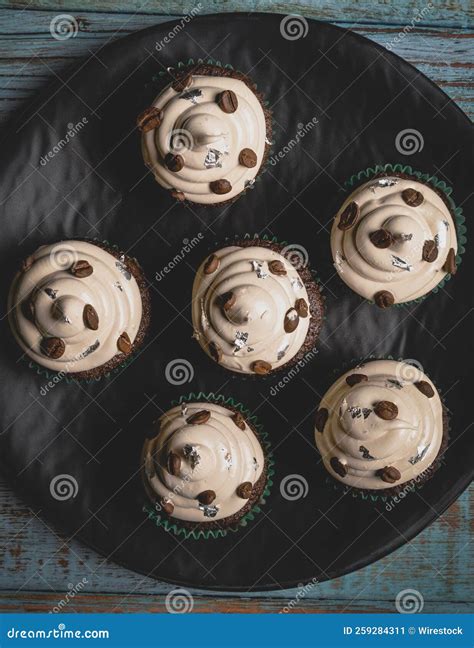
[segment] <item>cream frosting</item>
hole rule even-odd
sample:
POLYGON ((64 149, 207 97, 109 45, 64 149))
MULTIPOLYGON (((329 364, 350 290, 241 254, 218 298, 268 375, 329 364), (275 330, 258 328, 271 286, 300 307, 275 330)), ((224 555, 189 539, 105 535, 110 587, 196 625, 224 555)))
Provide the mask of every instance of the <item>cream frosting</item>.
POLYGON ((214 256, 216 268, 213 272, 205 273, 210 257, 201 264, 194 281, 192 311, 194 336, 206 352, 226 368, 239 373, 260 373, 254 369, 256 362, 263 361, 275 369, 285 364, 296 355, 304 343, 310 324, 309 302, 307 290, 296 269, 287 259, 277 252, 261 246, 242 247, 230 246, 217 251, 214 256), (303 300, 307 308, 307 316, 299 316, 296 309, 298 300, 303 300), (284 269, 278 274, 271 270, 276 264, 284 269))
POLYGON ((135 339, 142 319, 142 300, 138 284, 128 268, 124 256, 119 259, 97 245, 85 241, 71 240, 55 244, 42 246, 24 262, 24 269, 15 276, 9 295, 9 316, 12 332, 25 353, 37 363, 57 372, 76 373, 93 369, 106 363, 120 352, 117 345, 119 337, 125 332, 131 344, 135 339), (63 342, 64 351, 60 357, 49 357, 43 350, 44 341, 52 338, 63 342), (93 309, 93 316, 88 325, 84 310, 86 306, 93 309), (82 266, 87 268, 74 274, 72 269, 82 266))
POLYGON ((231 77, 192 75, 191 84, 182 91, 175 90, 170 84, 155 100, 153 106, 163 112, 160 126, 142 133, 142 149, 145 162, 152 170, 158 183, 164 187, 182 193, 186 199, 196 203, 211 204, 229 200, 253 184, 264 157, 266 141, 266 124, 264 111, 257 96, 243 81, 231 77), (233 91, 239 103, 235 112, 227 113, 218 106, 218 97, 224 91, 233 91), (184 166, 178 171, 170 171, 162 161, 169 152, 181 156, 184 166), (256 165, 250 168, 238 162, 241 150, 251 148, 256 155, 256 165), (223 179, 231 183, 231 190, 221 195, 213 193, 209 183, 223 179))
POLYGON ((315 441, 326 468, 331 475, 346 485, 362 489, 379 490, 393 487, 417 478, 433 463, 440 449, 443 436, 443 412, 441 400, 435 386, 419 368, 407 363, 388 360, 375 360, 359 366, 341 376, 325 394, 320 404, 316 420, 315 441), (396 406, 393 418, 387 420, 376 414, 377 403, 387 402, 396 406), (396 468, 393 481, 384 481, 380 473, 387 468, 396 468), (353 379, 349 378, 350 385, 345 379, 356 374, 353 379), (360 375, 366 377, 355 382, 360 375))
POLYGON ((240 415, 238 426, 234 420, 235 412, 214 403, 186 403, 173 408, 160 417, 156 424, 157 436, 145 442, 143 454, 145 482, 149 493, 172 517, 191 522, 204 523, 223 519, 239 512, 247 503, 250 493, 246 492, 247 498, 239 495, 239 486, 246 484, 253 487, 262 475, 265 463, 264 454, 256 435, 240 415), (192 424, 192 416, 204 412, 210 413, 205 422, 192 424), (170 455, 176 460, 170 473, 170 455), (206 493, 207 499, 199 496, 206 493))
POLYGON ((394 303, 408 302, 427 294, 447 275, 443 268, 451 248, 457 253, 457 239, 455 225, 449 209, 440 196, 426 184, 399 177, 383 177, 370 180, 355 190, 344 203, 335 218, 331 234, 332 255, 337 272, 346 284, 363 297, 373 300, 376 293, 382 290, 388 291, 394 296, 394 303), (341 229, 341 216, 348 206, 355 201, 360 211, 354 224, 346 229, 341 229), (370 236, 384 229, 390 235, 390 243, 385 247, 379 247, 373 243, 370 236), (403 197, 405 191, 411 189, 420 193, 421 204, 410 206, 403 197), (425 260, 423 251, 426 240, 436 249, 431 260, 425 260))

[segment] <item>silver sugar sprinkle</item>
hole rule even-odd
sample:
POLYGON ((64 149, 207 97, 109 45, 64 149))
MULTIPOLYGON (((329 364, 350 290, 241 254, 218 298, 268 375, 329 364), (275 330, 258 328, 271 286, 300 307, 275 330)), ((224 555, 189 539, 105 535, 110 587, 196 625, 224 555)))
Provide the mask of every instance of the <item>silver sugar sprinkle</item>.
POLYGON ((198 104, 197 99, 202 96, 202 92, 201 90, 196 88, 197 89, 192 89, 185 91, 181 93, 179 98, 191 101, 194 104, 198 104))
POLYGON ((196 447, 189 444, 186 444, 183 449, 183 454, 189 461, 191 465, 191 469, 194 470, 196 466, 200 463, 201 458, 198 452, 196 447))
POLYGON ((131 280, 132 276, 125 263, 125 256, 121 255, 119 259, 120 260, 117 260, 115 264, 118 269, 122 273, 126 280, 131 280))
POLYGON ((199 509, 203 512, 204 516, 204 517, 208 517, 212 518, 216 516, 218 511, 218 506, 211 504, 212 505, 207 505, 199 504, 199 509))
POLYGON ((412 267, 408 262, 401 258, 395 255, 391 255, 392 257, 392 265, 395 267, 402 269, 402 270, 411 271, 412 267))
POLYGON ((222 167, 222 163, 220 160, 223 154, 217 149, 210 148, 208 151, 204 161, 204 165, 207 169, 219 167, 220 168, 222 167))

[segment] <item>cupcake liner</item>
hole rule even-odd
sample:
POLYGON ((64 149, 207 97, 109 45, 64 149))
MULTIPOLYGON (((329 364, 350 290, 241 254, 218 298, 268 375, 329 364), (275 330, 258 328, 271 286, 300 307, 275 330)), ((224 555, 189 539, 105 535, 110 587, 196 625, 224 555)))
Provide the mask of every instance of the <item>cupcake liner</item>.
MULTIPOLYGON (((387 506, 396 505, 399 500, 403 499, 408 495, 423 488, 424 486, 445 461, 444 456, 448 444, 450 431, 450 419, 445 401, 437 387, 437 389, 443 408, 443 436, 439 452, 432 464, 415 478, 392 488, 382 489, 378 492, 371 490, 358 489, 344 484, 328 473, 321 459, 322 468, 325 472, 325 483, 327 487, 341 495, 349 495, 353 498, 374 503, 383 503, 387 506)), ((343 362, 341 366, 333 371, 333 382, 348 371, 375 360, 394 360, 398 362, 405 362, 404 357, 397 358, 391 355, 371 355, 365 357, 353 358, 352 360, 343 362)), ((319 449, 315 446, 319 454, 319 449)))
MULTIPOLYGON (((452 197, 453 189, 442 180, 433 175, 415 170, 409 165, 387 163, 383 165, 376 165, 365 169, 358 172, 345 181, 344 187, 350 192, 371 179, 386 175, 394 175, 409 176, 418 181, 429 186, 441 196, 448 207, 450 211, 456 228, 458 247, 456 258, 456 263, 459 268, 462 261, 462 256, 465 251, 467 229, 465 223, 465 218, 462 207, 457 207, 452 197)), ((424 295, 408 302, 394 304, 395 307, 400 307, 409 304, 421 303, 432 293, 437 293, 451 278, 451 274, 446 274, 440 282, 430 291, 424 295)), ((375 303, 370 300, 365 300, 372 304, 375 303)))
POLYGON ((208 529, 204 528, 205 523, 198 524, 194 529, 182 525, 179 519, 160 514, 151 503, 146 503, 142 510, 157 527, 162 527, 165 531, 170 532, 179 537, 196 540, 205 539, 215 539, 226 536, 229 532, 234 533, 251 523, 261 511, 261 506, 265 504, 273 484, 272 477, 274 473, 274 460, 268 433, 264 431, 256 416, 252 414, 242 404, 231 397, 227 398, 213 392, 200 392, 196 393, 192 392, 186 396, 182 396, 177 400, 172 401, 172 406, 177 406, 183 403, 196 402, 211 402, 240 412, 251 425, 256 432, 263 449, 266 462, 266 482, 259 500, 233 525, 219 529, 208 529))
MULTIPOLYGON (((90 384, 99 382, 104 378, 108 378, 118 373, 127 367, 136 359, 138 351, 142 344, 141 342, 139 348, 125 357, 123 361, 110 369, 96 376, 88 377, 67 373, 63 370, 57 371, 53 371, 39 364, 30 358, 24 353, 22 354, 21 361, 27 364, 29 369, 35 371, 38 376, 44 378, 48 381, 48 385, 42 387, 50 389, 57 384, 64 381, 67 384, 73 384, 79 381, 84 384, 90 384)), ((79 240, 95 244, 108 250, 120 253, 121 251, 118 245, 110 243, 108 240, 94 238, 88 239, 78 237, 73 240, 79 240)), ((125 255, 136 263, 141 271, 144 279, 145 277, 143 270, 138 260, 133 256, 125 255)), ((147 335, 149 326, 149 318, 145 325, 144 338, 147 335)), ((150 299, 145 297, 141 289, 140 290, 143 299, 150 299)))

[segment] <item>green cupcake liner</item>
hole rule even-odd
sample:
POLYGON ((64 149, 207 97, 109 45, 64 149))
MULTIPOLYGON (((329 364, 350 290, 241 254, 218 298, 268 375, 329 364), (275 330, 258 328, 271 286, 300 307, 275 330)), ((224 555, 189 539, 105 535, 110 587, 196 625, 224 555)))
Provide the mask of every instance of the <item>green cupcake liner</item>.
POLYGON ((186 396, 182 396, 177 400, 172 401, 172 406, 177 406, 183 403, 196 402, 211 402, 224 407, 228 406, 239 411, 252 425, 256 430, 263 449, 266 460, 266 481, 264 489, 257 503, 244 515, 238 521, 235 526, 231 526, 221 529, 208 529, 202 528, 191 529, 180 525, 180 520, 174 519, 161 515, 155 509, 151 503, 146 503, 142 510, 157 527, 162 527, 165 531, 170 532, 185 539, 215 539, 226 536, 229 532, 234 533, 249 525, 262 510, 261 506, 265 504, 273 484, 272 477, 274 473, 274 460, 268 433, 264 431, 256 416, 252 414, 241 403, 236 401, 231 397, 225 397, 219 394, 200 392, 196 393, 192 392, 186 396))
MULTIPOLYGON (((465 251, 467 229, 465 223, 465 218, 462 207, 457 207, 452 197, 453 188, 432 174, 425 173, 415 170, 409 165, 387 163, 383 165, 377 165, 364 169, 353 175, 343 184, 346 189, 351 191, 371 179, 381 175, 400 174, 411 176, 419 182, 429 185, 435 190, 442 193, 451 212, 456 229, 458 245, 456 259, 456 263, 459 268, 462 261, 462 256, 465 251)), ((393 305, 396 307, 401 307, 409 304, 420 303, 424 301, 430 293, 436 293, 445 286, 446 282, 451 279, 451 275, 447 274, 434 288, 425 295, 416 299, 393 305)), ((374 304, 372 300, 367 300, 369 303, 374 304)))

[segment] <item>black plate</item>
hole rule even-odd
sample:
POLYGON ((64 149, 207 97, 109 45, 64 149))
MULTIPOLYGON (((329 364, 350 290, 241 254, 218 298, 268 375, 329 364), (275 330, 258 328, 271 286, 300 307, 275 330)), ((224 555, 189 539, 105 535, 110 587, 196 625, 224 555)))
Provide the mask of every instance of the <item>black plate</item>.
POLYGON ((291 42, 280 34, 281 15, 226 15, 195 18, 158 52, 156 46, 174 28, 171 22, 134 34, 104 48, 40 97, 10 128, 1 149, 1 290, 4 304, 13 271, 20 259, 44 242, 84 236, 110 240, 139 258, 153 287, 153 325, 149 343, 132 365, 112 379, 81 387, 61 382, 51 387, 24 363, 2 317, 1 374, 1 458, 16 486, 52 520, 110 559, 158 579, 219 590, 273 589, 292 586, 315 577, 321 580, 355 570, 389 553, 426 527, 457 498, 472 478, 471 410, 472 390, 469 362, 472 345, 472 251, 468 249, 457 277, 421 304, 381 312, 350 292, 336 276, 330 259, 329 232, 331 217, 343 197, 340 185, 354 172, 373 164, 398 161, 440 176, 454 187, 454 199, 469 215, 473 207, 472 130, 466 117, 443 93, 411 66, 369 41, 331 25, 310 21, 307 35, 291 42), (207 55, 251 74, 274 107, 276 152, 282 150, 299 127, 316 117, 319 122, 247 195, 226 209, 186 208, 176 204, 145 174, 135 122, 136 114, 151 102, 157 88, 147 83, 163 67, 207 55), (272 387, 281 377, 258 383, 230 375, 209 361, 191 338, 189 301, 194 269, 214 242, 238 234, 259 233, 304 246, 326 287, 327 317, 317 356, 273 396, 272 387), (137 471, 140 448, 154 418, 175 398, 193 390, 212 390, 231 395, 256 412, 271 436, 277 462, 274 488, 264 511, 248 529, 215 541, 181 541, 145 520, 141 510, 144 498, 137 471), (452 414, 452 440, 443 466, 419 494, 407 497, 390 512, 381 504, 360 501, 328 489, 313 443, 313 417, 319 398, 343 364, 369 354, 418 359, 443 392, 452 414), (165 366, 175 358, 188 360, 194 369, 193 381, 176 387, 165 380, 165 366), (307 496, 291 502, 280 495, 280 481, 289 474, 303 475, 310 487, 307 496), (50 482, 58 474, 72 475, 79 485, 76 497, 60 502, 50 497, 50 482), (406 157, 395 150, 396 134, 409 127, 423 134, 424 148, 406 157), (199 231, 205 237, 163 280, 153 278, 199 231), (77 136, 43 166, 39 160, 84 116, 88 122, 77 136))

